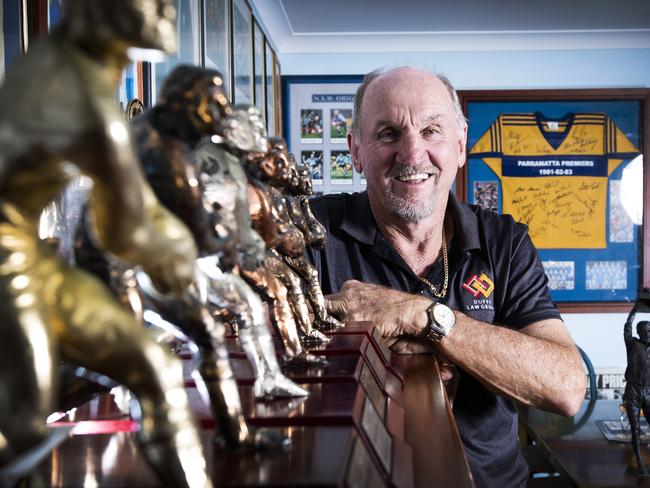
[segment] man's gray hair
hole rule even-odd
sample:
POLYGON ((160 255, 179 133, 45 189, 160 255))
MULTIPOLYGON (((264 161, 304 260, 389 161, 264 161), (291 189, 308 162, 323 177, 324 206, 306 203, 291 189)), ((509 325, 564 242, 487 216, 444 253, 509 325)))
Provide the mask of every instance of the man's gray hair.
MULTIPOLYGON (((366 90, 371 83, 377 78, 383 74, 394 69, 405 68, 409 66, 399 66, 397 67, 383 67, 372 71, 366 74, 361 84, 357 89, 354 100, 354 105, 351 128, 351 131, 357 140, 361 137, 361 109, 366 90)), ((459 133, 463 131, 467 124, 466 118, 464 116, 458 95, 450 80, 444 74, 435 74, 434 76, 440 80, 447 90, 451 99, 459 133)))

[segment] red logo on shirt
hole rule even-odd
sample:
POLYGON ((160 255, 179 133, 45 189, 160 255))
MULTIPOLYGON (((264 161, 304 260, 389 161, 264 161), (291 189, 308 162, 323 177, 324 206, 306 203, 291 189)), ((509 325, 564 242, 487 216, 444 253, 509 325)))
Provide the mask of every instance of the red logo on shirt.
POLYGON ((492 280, 483 272, 478 278, 474 273, 467 281, 463 283, 463 288, 471 293, 475 298, 482 294, 484 298, 488 298, 494 289, 494 284, 492 280))

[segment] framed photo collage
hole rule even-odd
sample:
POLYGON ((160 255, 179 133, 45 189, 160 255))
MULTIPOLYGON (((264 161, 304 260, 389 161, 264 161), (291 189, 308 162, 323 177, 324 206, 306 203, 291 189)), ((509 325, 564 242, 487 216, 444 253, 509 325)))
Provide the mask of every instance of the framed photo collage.
MULTIPOLYGON (((366 183, 363 175, 354 170, 346 139, 352 120, 354 95, 362 77, 337 77, 338 83, 310 82, 312 77, 284 77, 283 86, 283 99, 286 103, 285 122, 285 135, 290 149, 299 161, 310 166, 315 194, 363 191, 366 183)), ((320 80, 328 77, 316 77, 320 80)))

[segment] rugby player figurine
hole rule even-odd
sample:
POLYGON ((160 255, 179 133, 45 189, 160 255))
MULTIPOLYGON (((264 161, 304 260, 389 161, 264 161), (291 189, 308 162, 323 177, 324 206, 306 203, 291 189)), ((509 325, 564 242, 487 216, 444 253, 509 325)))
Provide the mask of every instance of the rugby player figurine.
POLYGON ((641 442, 640 411, 643 410, 646 419, 650 410, 650 321, 640 321, 637 325, 638 338, 632 337, 632 325, 640 305, 644 303, 644 299, 650 298, 650 293, 649 289, 644 289, 640 294, 628 316, 624 329, 624 338, 627 354, 627 367, 625 373, 626 385, 623 398, 626 409, 631 431, 632 444, 637 461, 637 475, 645 477, 649 475, 641 453, 641 442))

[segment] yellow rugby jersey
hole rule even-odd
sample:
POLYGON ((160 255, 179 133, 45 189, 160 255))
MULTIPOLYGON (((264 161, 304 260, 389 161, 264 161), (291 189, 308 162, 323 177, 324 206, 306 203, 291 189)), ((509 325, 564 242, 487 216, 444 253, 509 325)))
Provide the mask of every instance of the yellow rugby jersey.
POLYGON ((471 157, 481 158, 501 180, 503 213, 510 214, 518 221, 528 224, 531 237, 537 248, 606 248, 606 206, 609 176, 625 160, 635 156, 640 152, 605 113, 585 113, 567 114, 561 119, 548 119, 538 112, 501 114, 469 151, 471 157))

